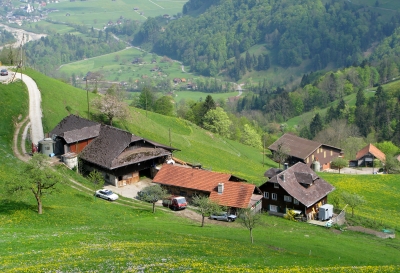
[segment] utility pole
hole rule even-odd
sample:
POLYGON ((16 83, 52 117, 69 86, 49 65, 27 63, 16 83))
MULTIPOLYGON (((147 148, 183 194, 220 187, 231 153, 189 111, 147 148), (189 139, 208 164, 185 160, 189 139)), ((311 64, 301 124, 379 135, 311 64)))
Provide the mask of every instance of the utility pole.
POLYGON ((171 130, 169 127, 169 141, 170 147, 172 147, 171 138, 171 130))
POLYGON ((90 120, 89 104, 88 87, 88 83, 87 85, 88 78, 87 80, 88 75, 86 75, 86 84, 87 98, 87 105, 88 111, 87 109, 88 113, 88 119, 90 120))

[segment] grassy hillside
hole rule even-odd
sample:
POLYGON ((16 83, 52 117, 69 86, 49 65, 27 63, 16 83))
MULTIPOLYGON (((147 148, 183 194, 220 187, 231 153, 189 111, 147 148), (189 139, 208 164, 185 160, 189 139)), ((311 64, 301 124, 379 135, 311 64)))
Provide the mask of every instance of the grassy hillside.
MULTIPOLYGON (((171 136, 171 146, 175 147, 181 150, 175 153, 175 156, 191 163, 201 163, 203 167, 218 171, 232 173, 249 181, 258 185, 264 182, 263 174, 267 168, 277 165, 269 159, 265 160, 267 165, 263 166, 263 162, 262 151, 235 142, 229 141, 211 133, 185 120, 164 116, 150 112, 147 113, 141 109, 131 108, 131 117, 127 122, 117 121, 116 125, 135 134, 161 143, 169 145, 171 136)), ((42 102, 44 115, 43 122, 45 132, 49 132, 63 118, 68 115, 66 108, 67 105, 72 109, 71 113, 79 115, 83 117, 87 117, 86 92, 80 89, 74 88, 57 80, 45 76, 32 70, 27 70, 26 73, 35 79, 42 93, 42 102)), ((89 100, 94 99, 94 94, 89 93, 89 100)))
POLYGON ((151 62, 154 58, 152 54, 147 54, 135 48, 128 48, 121 51, 97 57, 75 62, 64 65, 59 69, 60 73, 65 74, 69 77, 73 74, 83 76, 89 71, 94 72, 99 72, 103 75, 105 80, 112 81, 121 81, 132 82, 136 80, 141 80, 142 76, 161 79, 165 79, 166 76, 171 80, 176 77, 183 78, 193 77, 187 73, 182 72, 181 65, 176 62, 161 62, 161 56, 156 56, 157 63, 153 64, 151 62), (132 61, 136 58, 142 58, 145 63, 141 64, 132 64, 132 61), (150 71, 155 67, 161 68, 161 73, 150 71))
MULTIPOLYGON (((260 223, 253 231, 255 242, 251 245, 248 231, 235 222, 225 225, 212 224, 200 229, 200 224, 185 218, 177 217, 175 212, 158 208, 155 214, 151 214, 151 206, 126 199, 113 203, 93 198, 90 192, 80 187, 70 187, 68 182, 59 186, 59 191, 44 198, 44 215, 36 214, 35 200, 30 194, 17 196, 5 194, 3 187, 7 181, 18 181, 12 177, 20 164, 12 155, 11 146, 14 118, 26 114, 26 94, 19 84, 0 86, 3 98, 0 103, 3 114, 0 123, 0 243, 0 272, 120 272, 197 272, 399 272, 400 239, 384 240, 368 235, 347 231, 342 232, 285 220, 280 218, 263 215, 260 223)), ((324 174, 324 178, 333 183, 339 191, 345 190, 362 193, 369 202, 355 212, 372 219, 377 212, 386 218, 381 221, 386 221, 398 211, 398 197, 394 194, 399 191, 399 176, 351 176, 324 174)), ((85 103, 86 93, 66 86, 30 70, 30 75, 36 79, 43 96, 44 123, 49 127, 54 126, 58 119, 66 114, 64 104, 71 105, 75 111, 85 112, 85 103)), ((134 109, 136 114, 132 121, 139 124, 125 126, 139 129, 155 138, 164 139, 165 128, 172 127, 176 132, 172 139, 181 135, 186 136, 186 141, 194 146, 200 143, 205 147, 206 137, 200 135, 201 129, 172 118, 165 119, 158 115, 147 115, 134 109), (149 129, 139 128, 146 121, 149 129)), ((235 152, 244 155, 249 149, 230 142, 225 144, 219 139, 219 146, 232 145, 235 152)), ((223 147, 212 155, 215 160, 224 162, 223 147)), ((246 155, 248 165, 255 164, 256 153, 246 155)), ((232 156, 228 159, 233 165, 239 159, 232 156)), ((76 177, 75 172, 69 171, 66 176, 76 177)), ((254 169, 247 169, 246 173, 259 172, 254 169)), ((393 221, 400 222, 395 215, 393 221)), ((210 138, 209 142, 217 141, 210 138)))

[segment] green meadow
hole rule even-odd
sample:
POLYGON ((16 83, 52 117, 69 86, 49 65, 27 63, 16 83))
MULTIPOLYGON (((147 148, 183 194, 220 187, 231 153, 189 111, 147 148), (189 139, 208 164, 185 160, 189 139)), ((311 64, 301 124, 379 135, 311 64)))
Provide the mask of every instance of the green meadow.
MULTIPOLYGON (((327 229, 263 214, 259 225, 253 230, 254 244, 250 243, 249 232, 238 223, 223 224, 213 223, 201 228, 199 222, 177 216, 178 213, 158 207, 155 214, 151 213, 151 208, 149 204, 123 198, 114 203, 94 198, 90 189, 70 183, 68 179, 72 178, 88 187, 89 183, 72 171, 63 169, 65 182, 58 187, 58 191, 44 197, 44 215, 37 215, 35 198, 28 193, 24 195, 10 195, 5 190, 5 184, 18 182, 17 172, 23 164, 13 156, 11 147, 15 121, 27 114, 27 92, 19 82, 5 86, 0 84, 2 117, 0 124, 0 259, 0 272, 321 272, 400 272, 400 239, 383 239, 370 235, 343 230, 327 229)), ((138 109, 131 109, 132 118, 126 122, 118 121, 117 125, 134 133, 169 145, 168 131, 172 130, 171 145, 181 149, 175 156, 190 161, 197 161, 214 170, 229 171, 259 185, 263 180, 264 171, 275 164, 270 161, 263 168, 261 152, 239 144, 219 138, 185 121, 142 111, 138 109)), ((400 230, 399 207, 400 175, 358 175, 350 176, 320 173, 322 177, 335 186, 337 196, 343 191, 353 192, 364 196, 368 202, 354 211, 359 218, 374 220, 389 228, 400 230)), ((68 113, 64 107, 70 106, 74 114, 87 115, 86 92, 72 87, 34 71, 24 71, 35 79, 42 93, 43 122, 47 131, 53 128, 68 113)), ((90 100, 95 95, 90 93, 90 100)))
POLYGON ((56 11, 52 12, 48 15, 48 19, 52 21, 66 23, 92 26, 96 28, 102 28, 110 21, 115 22, 122 17, 127 19, 139 21, 144 21, 149 17, 154 17, 166 14, 175 15, 182 12, 182 7, 188 1, 175 1, 169 0, 159 1, 137 0, 133 1, 129 0, 118 0, 114 1, 108 0, 86 1, 69 1, 65 0, 63 1, 48 3, 46 8, 51 9, 56 9, 56 11))
MULTIPOLYGON (((172 80, 175 77, 188 79, 193 77, 192 75, 182 71, 181 65, 177 62, 164 62, 161 57, 149 53, 145 53, 138 49, 130 47, 121 51, 88 59, 67 64, 62 66, 59 70, 61 74, 70 76, 73 74, 83 76, 88 72, 98 72, 102 74, 105 80, 112 81, 123 81, 132 83, 145 77, 153 79, 163 79, 167 78, 172 80), (143 64, 135 64, 131 62, 137 58, 143 59, 143 64), (161 71, 151 71, 154 67, 159 67, 161 71), (153 58, 158 62, 152 63, 153 58)), ((187 66, 185 69, 189 69, 187 66)))

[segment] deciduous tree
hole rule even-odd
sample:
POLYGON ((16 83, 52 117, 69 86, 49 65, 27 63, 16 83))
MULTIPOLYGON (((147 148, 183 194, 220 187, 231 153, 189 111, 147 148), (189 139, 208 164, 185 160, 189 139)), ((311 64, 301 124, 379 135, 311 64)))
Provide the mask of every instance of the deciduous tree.
POLYGON ((106 116, 110 124, 112 127, 113 121, 116 118, 122 119, 126 119, 129 115, 129 111, 128 111, 126 103, 120 99, 117 95, 111 94, 107 94, 103 96, 95 99, 92 103, 93 107, 97 109, 100 113, 106 116))
POLYGON ((203 121, 203 125, 205 129, 218 134, 221 136, 225 137, 229 137, 230 135, 230 127, 232 123, 227 114, 221 107, 217 107, 216 109, 212 109, 208 111, 204 117, 203 121))
POLYGON ((253 210, 250 208, 246 208, 244 209, 240 209, 238 212, 239 218, 238 216, 238 221, 245 227, 249 230, 250 234, 251 243, 253 243, 254 242, 252 233, 253 229, 257 226, 261 219, 261 214, 257 213, 253 210))
POLYGON ((352 211, 352 218, 354 215, 354 209, 357 207, 362 205, 366 203, 365 199, 361 196, 356 194, 352 194, 347 192, 343 192, 341 196, 344 202, 345 203, 351 207, 352 211))
POLYGON ((22 173, 19 175, 18 179, 14 179, 13 181, 8 183, 9 187, 8 189, 10 193, 27 192, 31 192, 34 196, 36 200, 38 208, 38 214, 43 214, 42 203, 42 199, 46 194, 51 194, 57 190, 56 185, 63 182, 63 177, 57 172, 50 167, 49 158, 43 154, 35 153, 31 159, 23 169, 22 173))
POLYGON ((220 209, 219 205, 213 201, 208 198, 210 197, 204 196, 200 196, 196 195, 192 200, 193 203, 196 208, 201 215, 202 217, 202 225, 200 226, 204 227, 204 220, 206 216, 210 216, 213 213, 217 213, 220 209))
POLYGON ((104 177, 101 173, 96 170, 94 170, 90 172, 88 177, 89 181, 93 184, 94 191, 95 191, 103 187, 105 182, 104 177))
POLYGON ((333 159, 331 163, 331 166, 338 169, 339 171, 339 175, 341 170, 341 169, 348 166, 348 161, 343 158, 339 157, 338 157, 334 159, 333 159))
POLYGON ((161 187, 161 186, 157 184, 157 185, 147 187, 142 190, 143 194, 141 198, 144 201, 152 203, 152 212, 155 213, 155 203, 159 200, 161 200, 169 196, 169 195, 166 190, 161 187))

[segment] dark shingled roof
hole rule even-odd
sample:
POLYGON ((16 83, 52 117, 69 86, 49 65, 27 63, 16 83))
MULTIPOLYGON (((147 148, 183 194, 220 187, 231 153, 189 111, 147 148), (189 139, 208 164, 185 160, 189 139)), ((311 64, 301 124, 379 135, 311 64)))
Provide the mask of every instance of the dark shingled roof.
POLYGON ((264 177, 266 177, 271 178, 276 175, 283 171, 282 169, 275 168, 271 168, 269 169, 264 173, 264 177))
POLYGON ((305 159, 317 149, 322 145, 321 143, 306 139, 290 134, 286 133, 267 148, 272 151, 276 151, 279 144, 283 144, 284 149, 288 149, 288 155, 301 159, 305 159))
POLYGON ((56 135, 63 138, 68 144, 77 142, 83 140, 90 139, 94 138, 98 136, 100 131, 100 124, 96 122, 92 121, 73 115, 69 115, 62 120, 49 134, 51 136, 56 135))
POLYGON ((109 169, 113 169, 132 164, 163 156, 171 155, 171 151, 176 149, 151 141, 147 141, 147 140, 120 129, 106 125, 102 125, 99 136, 95 139, 81 152, 80 157, 84 160, 109 169), (147 142, 152 145, 146 145, 147 142), (136 147, 128 148, 131 146, 135 146, 136 147), (131 145, 136 142, 136 144, 131 145))
POLYGON ((318 177, 318 175, 314 172, 304 163, 299 162, 294 165, 286 170, 283 171, 270 179, 267 183, 277 183, 289 194, 307 207, 310 207, 335 189, 334 187, 324 180, 318 177), (300 183, 311 185, 307 188, 301 185, 300 183))

